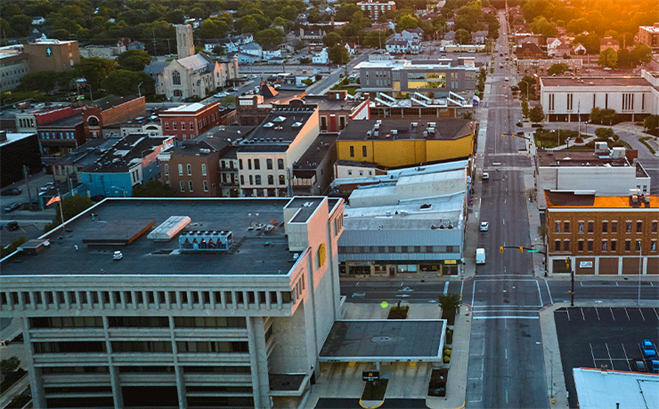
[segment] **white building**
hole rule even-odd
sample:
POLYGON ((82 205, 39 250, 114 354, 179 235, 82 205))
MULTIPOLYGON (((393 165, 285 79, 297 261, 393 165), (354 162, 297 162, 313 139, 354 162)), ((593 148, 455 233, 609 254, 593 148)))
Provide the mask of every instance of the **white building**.
POLYGON ((636 408, 650 408, 659 406, 659 374, 608 370, 604 369, 580 368, 572 368, 579 408, 585 409, 617 408, 621 409, 636 408))
POLYGON ((298 407, 319 372, 319 354, 340 311, 337 241, 343 229, 343 200, 311 196, 291 199, 107 199, 66 222, 67 236, 58 240, 58 230, 29 241, 2 262, 2 288, 0 306, 3 316, 13 318, 22 325, 28 374, 34 407, 152 407, 250 407, 261 409, 276 407, 298 407))
POLYGON ((659 113, 659 72, 651 72, 643 70, 641 76, 579 77, 540 77, 540 101, 547 119, 551 121, 588 121, 592 108, 611 109, 615 110, 618 116, 627 121, 637 121, 648 115, 659 113))
POLYGON ((313 65, 314 64, 329 64, 329 59, 327 46, 321 50, 321 51, 316 53, 312 58, 313 65))

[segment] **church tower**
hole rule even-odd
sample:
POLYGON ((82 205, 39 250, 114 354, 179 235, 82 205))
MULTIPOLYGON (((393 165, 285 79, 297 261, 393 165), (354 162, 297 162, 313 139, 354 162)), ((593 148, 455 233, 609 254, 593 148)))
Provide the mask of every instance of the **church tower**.
POLYGON ((184 25, 175 25, 176 31, 177 51, 178 55, 178 59, 185 58, 195 54, 193 39, 193 33, 191 25, 186 24, 184 25))

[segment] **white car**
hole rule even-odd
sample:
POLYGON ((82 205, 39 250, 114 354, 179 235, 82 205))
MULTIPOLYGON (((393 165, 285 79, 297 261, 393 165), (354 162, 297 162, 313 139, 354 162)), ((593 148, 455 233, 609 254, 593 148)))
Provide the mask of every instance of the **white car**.
POLYGON ((484 232, 488 231, 489 227, 489 223, 490 222, 484 221, 480 223, 480 228, 479 228, 481 232, 484 232))
POLYGON ((225 97, 228 96, 228 93, 223 91, 222 92, 215 94, 214 97, 219 98, 225 97))
POLYGON ((505 76, 504 81, 508 82, 509 81, 509 77, 506 77, 505 76))
POLYGON ((484 172, 482 175, 482 180, 489 180, 489 174, 488 172, 484 172))
POLYGON ((113 258, 116 261, 121 260, 123 257, 122 252, 120 251, 114 251, 113 258))

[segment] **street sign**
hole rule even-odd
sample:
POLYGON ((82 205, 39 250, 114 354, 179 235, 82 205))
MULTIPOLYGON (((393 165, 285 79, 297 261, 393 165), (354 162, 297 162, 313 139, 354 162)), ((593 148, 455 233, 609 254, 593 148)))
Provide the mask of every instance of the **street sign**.
POLYGON ((362 379, 365 381, 375 381, 380 379, 380 372, 378 371, 363 371, 362 375, 362 379))

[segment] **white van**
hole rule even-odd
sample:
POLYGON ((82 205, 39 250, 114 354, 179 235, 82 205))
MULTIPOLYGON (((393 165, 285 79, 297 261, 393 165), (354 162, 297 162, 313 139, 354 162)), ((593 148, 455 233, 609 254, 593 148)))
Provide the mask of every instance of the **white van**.
POLYGON ((483 248, 477 248, 476 251, 476 264, 485 264, 486 260, 486 256, 485 249, 483 248))

